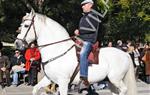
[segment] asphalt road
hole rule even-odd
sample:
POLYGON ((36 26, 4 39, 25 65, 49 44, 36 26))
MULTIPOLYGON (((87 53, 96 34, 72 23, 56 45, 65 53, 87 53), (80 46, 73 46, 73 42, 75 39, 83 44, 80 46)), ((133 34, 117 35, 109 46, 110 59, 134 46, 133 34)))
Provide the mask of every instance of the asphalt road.
MULTIPOLYGON (((22 84, 17 87, 12 86, 8 87, 3 88, 5 89, 0 88, 0 95, 32 95, 32 92, 31 94, 33 87, 32 86, 28 86, 24 84, 22 84)), ((150 95, 150 84, 147 84, 142 81, 138 81, 137 83, 138 89, 138 95, 150 95)), ((109 90, 109 89, 105 88, 107 89, 100 90, 98 90, 96 91, 100 94, 98 95, 111 95, 111 94, 109 90)), ((47 95, 45 92, 42 88, 41 90, 40 90, 38 95, 47 95)), ((85 95, 86 93, 87 92, 83 92, 82 94, 80 94, 76 92, 72 92, 73 95, 85 95)), ((48 95, 52 95, 53 94, 48 94, 48 95)))

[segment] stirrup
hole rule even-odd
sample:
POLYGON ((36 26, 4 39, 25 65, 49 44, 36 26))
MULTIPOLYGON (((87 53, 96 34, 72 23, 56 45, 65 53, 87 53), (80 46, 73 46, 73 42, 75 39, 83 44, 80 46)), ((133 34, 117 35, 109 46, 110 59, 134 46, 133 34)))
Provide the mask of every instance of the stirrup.
POLYGON ((82 93, 83 90, 88 90, 90 86, 89 82, 86 80, 81 80, 78 85, 78 93, 82 93))

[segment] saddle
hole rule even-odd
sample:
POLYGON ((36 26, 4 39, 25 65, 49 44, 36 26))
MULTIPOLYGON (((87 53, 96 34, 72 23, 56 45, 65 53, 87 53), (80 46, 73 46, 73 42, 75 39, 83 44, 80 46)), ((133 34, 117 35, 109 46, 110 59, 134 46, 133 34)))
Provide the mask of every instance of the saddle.
MULTIPOLYGON (((93 43, 92 50, 90 53, 88 57, 89 64, 99 64, 99 57, 98 59, 99 51, 99 42, 97 41, 94 45, 93 43)), ((83 45, 82 41, 81 41, 77 39, 75 40, 76 46, 76 53, 78 58, 78 62, 80 58, 80 52, 83 45)))
MULTIPOLYGON (((91 52, 90 53, 88 57, 89 65, 90 66, 93 64, 99 64, 99 57, 98 59, 99 51, 99 42, 98 41, 94 44, 93 44, 92 48, 93 47, 91 52)), ((81 47, 82 49, 83 43, 82 44, 83 41, 81 39, 77 38, 72 40, 76 43, 75 47, 76 45, 76 54, 79 62, 81 47)), ((71 83, 72 83, 75 77, 79 71, 80 66, 79 63, 78 64, 75 69, 74 72, 71 77, 69 84, 69 89, 71 87, 71 83)))

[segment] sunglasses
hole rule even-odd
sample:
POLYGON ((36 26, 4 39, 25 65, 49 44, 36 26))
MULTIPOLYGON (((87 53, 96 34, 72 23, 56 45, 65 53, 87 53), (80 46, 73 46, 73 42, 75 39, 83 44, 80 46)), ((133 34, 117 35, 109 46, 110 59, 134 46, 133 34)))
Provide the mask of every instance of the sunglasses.
POLYGON ((20 52, 15 52, 17 54, 20 52))

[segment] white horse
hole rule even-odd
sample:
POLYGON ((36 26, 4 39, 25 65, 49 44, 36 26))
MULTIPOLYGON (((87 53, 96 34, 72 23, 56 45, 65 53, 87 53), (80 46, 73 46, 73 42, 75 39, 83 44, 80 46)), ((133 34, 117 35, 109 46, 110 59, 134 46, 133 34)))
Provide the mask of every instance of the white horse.
MULTIPOLYGON (((30 11, 32 12, 28 13, 24 16, 20 28, 19 26, 20 33, 19 33, 15 42, 17 48, 24 46, 24 42, 29 43, 33 41, 33 40, 37 40, 38 45, 42 47, 39 47, 42 59, 42 62, 48 62, 44 67, 45 76, 43 78, 38 84, 34 86, 33 91, 32 90, 33 95, 37 95, 38 90, 43 87, 48 86, 52 81, 58 84, 59 86, 59 91, 60 95, 67 95, 68 89, 68 84, 73 73, 78 63, 76 54, 76 50, 74 46, 73 47, 74 43, 72 40, 68 40, 64 41, 66 39, 70 38, 69 35, 65 29, 59 24, 53 20, 43 15, 35 13, 34 11, 30 11)), ((90 83, 98 82, 103 80, 104 78, 108 77, 108 78, 112 85, 114 85, 117 89, 118 94, 117 92, 116 94, 116 89, 111 89, 112 94, 115 95, 137 95, 136 88, 136 83, 134 73, 133 64, 129 54, 126 53, 118 49, 111 47, 105 47, 107 48, 102 48, 100 49, 99 58, 99 64, 90 66, 89 69, 88 79, 90 83)), ((79 78, 79 72, 72 83, 73 84, 78 84, 80 79, 79 78)))

